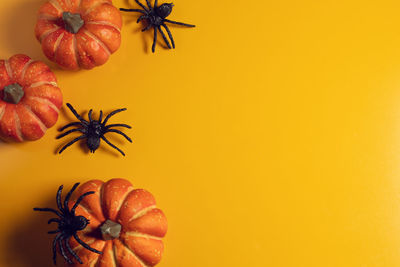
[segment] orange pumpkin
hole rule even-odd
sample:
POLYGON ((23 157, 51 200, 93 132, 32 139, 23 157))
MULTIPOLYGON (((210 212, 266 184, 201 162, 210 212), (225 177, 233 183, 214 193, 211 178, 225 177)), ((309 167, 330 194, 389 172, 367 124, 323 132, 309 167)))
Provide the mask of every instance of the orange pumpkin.
POLYGON ((0 60, 0 138, 6 141, 13 141, 20 142, 28 140, 31 141, 39 139, 45 134, 46 130, 54 125, 58 118, 59 109, 62 105, 62 94, 57 85, 56 77, 47 65, 40 61, 34 61, 28 56, 19 54, 11 57, 9 60, 0 60))
MULTIPOLYGON (((82 260, 83 264, 76 263, 74 266, 88 267, 90 266, 105 267, 115 266, 126 267, 143 267, 156 265, 161 259, 163 251, 163 244, 162 239, 165 235, 167 231, 167 221, 163 212, 156 207, 156 202, 152 194, 142 189, 134 189, 132 185, 129 181, 122 179, 112 179, 105 183, 98 180, 93 180, 79 186, 75 195, 76 197, 93 190, 95 194, 87 196, 81 203, 76 210, 76 215, 80 215, 86 217, 91 223, 82 231, 78 232, 79 237, 93 248, 103 252, 101 256, 84 248, 73 239, 69 241, 72 248, 82 260)), ((69 207, 72 208, 76 199, 70 202, 69 207)))
POLYGON ((68 70, 89 69, 103 64, 108 60, 109 56, 119 48, 121 41, 121 36, 122 18, 118 9, 112 5, 112 0, 50 0, 43 4, 39 11, 35 32, 36 37, 41 43, 44 54, 51 60, 57 63, 63 68, 68 70))

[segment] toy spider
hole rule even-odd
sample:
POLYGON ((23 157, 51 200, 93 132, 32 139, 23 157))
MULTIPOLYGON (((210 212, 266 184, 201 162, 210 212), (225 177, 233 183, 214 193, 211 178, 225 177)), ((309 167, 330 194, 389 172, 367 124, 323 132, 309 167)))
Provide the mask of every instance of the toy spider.
POLYGON ((152 52, 154 53, 157 40, 157 30, 160 32, 163 38, 169 49, 171 49, 171 45, 163 31, 162 32, 161 26, 164 27, 168 34, 172 44, 172 47, 175 48, 175 43, 171 33, 168 27, 165 23, 170 23, 188 27, 195 27, 195 25, 191 25, 166 19, 171 13, 174 5, 171 3, 165 3, 158 6, 158 0, 155 0, 154 7, 152 7, 150 1, 146 0, 148 8, 144 5, 138 0, 134 1, 144 10, 138 9, 130 9, 120 8, 121 11, 132 12, 138 12, 143 14, 138 18, 137 23, 143 20, 147 20, 148 24, 145 28, 142 29, 142 32, 146 31, 152 27, 154 28, 154 36, 152 48, 152 52))
POLYGON ((97 150, 100 145, 100 139, 104 140, 108 145, 117 150, 124 156, 126 156, 124 152, 109 141, 104 135, 105 134, 111 132, 119 134, 126 138, 129 142, 133 142, 126 134, 118 130, 111 128, 116 127, 125 127, 130 129, 131 126, 124 124, 112 124, 106 125, 109 119, 114 115, 118 113, 126 110, 126 108, 120 109, 115 110, 108 114, 102 123, 103 114, 100 110, 99 120, 92 120, 92 109, 88 112, 89 121, 87 121, 80 116, 72 106, 71 104, 67 103, 68 107, 75 116, 81 122, 73 122, 66 125, 59 130, 60 132, 72 126, 77 126, 81 128, 72 129, 63 133, 56 137, 58 139, 63 137, 71 133, 76 132, 80 132, 83 134, 76 138, 64 146, 59 152, 60 154, 67 148, 76 142, 82 139, 86 139, 86 143, 89 150, 93 153, 97 150))
POLYGON ((57 191, 56 200, 59 211, 51 208, 34 208, 34 211, 54 212, 59 218, 53 218, 48 221, 48 224, 55 222, 58 223, 58 229, 47 233, 54 234, 58 233, 54 239, 52 247, 53 251, 53 261, 56 266, 57 244, 61 253, 61 254, 67 263, 72 264, 72 262, 64 248, 82 265, 82 262, 78 255, 71 249, 69 242, 70 238, 74 237, 77 242, 85 248, 95 253, 102 254, 102 252, 95 249, 86 244, 78 237, 77 232, 85 229, 89 222, 90 221, 83 216, 75 216, 75 210, 83 199, 87 196, 96 193, 92 191, 86 192, 79 197, 70 211, 68 208, 69 201, 73 191, 80 185, 77 182, 68 193, 64 200, 64 207, 62 204, 61 197, 63 186, 61 185, 57 191))

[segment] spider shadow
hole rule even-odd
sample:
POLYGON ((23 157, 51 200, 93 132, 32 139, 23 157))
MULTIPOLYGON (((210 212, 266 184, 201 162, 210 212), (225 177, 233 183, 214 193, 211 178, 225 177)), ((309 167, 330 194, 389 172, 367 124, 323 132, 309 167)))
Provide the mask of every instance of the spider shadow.
POLYGON ((57 65, 48 60, 46 56, 43 54, 40 43, 37 40, 34 33, 34 28, 36 24, 37 16, 37 11, 44 2, 43 0, 27 0, 23 1, 14 1, 12 7, 8 11, 4 13, 2 20, 6 21, 3 30, 5 36, 3 45, 6 47, 7 54, 3 57, 21 53, 25 54, 36 60, 40 60, 44 62, 53 69, 60 69, 57 65))
MULTIPOLYGON (((37 212, 32 209, 26 212, 27 214, 24 219, 19 222, 12 230, 7 239, 6 254, 5 252, 7 262, 13 263, 17 266, 37 267, 38 266, 52 266, 52 241, 55 236, 47 234, 48 231, 55 229, 55 225, 48 225, 47 221, 51 218, 55 217, 54 214, 43 212, 37 212)), ((36 206, 38 207, 54 207, 55 201, 53 196, 49 196, 47 200, 36 206)), ((62 259, 58 257, 57 262, 61 263, 62 259)))
MULTIPOLYGON (((57 140, 64 140, 61 144, 57 146, 53 152, 56 156, 64 146, 77 137, 82 133, 74 133, 57 140)), ((120 153, 111 147, 102 140, 101 141, 100 146, 97 150, 112 155, 115 157, 120 157, 121 155, 120 153)), ((119 146, 125 143, 127 141, 122 137, 120 137, 113 134, 108 134, 107 139, 115 145, 119 146)), ((60 112, 69 122, 77 121, 77 118, 71 114, 68 109, 63 107, 60 112)), ((87 155, 91 153, 86 143, 86 139, 78 141, 75 145, 79 145, 82 151, 87 155)), ((88 110, 78 113, 85 119, 87 119, 88 110)), ((93 116, 94 120, 98 118, 98 113, 94 111, 93 116)), ((103 113, 106 115, 114 110, 107 110, 103 113)), ((64 153, 69 149, 67 149, 62 153, 64 153)), ((57 135, 62 133, 60 131, 57 135)), ((58 129, 61 129, 61 125, 58 129)))

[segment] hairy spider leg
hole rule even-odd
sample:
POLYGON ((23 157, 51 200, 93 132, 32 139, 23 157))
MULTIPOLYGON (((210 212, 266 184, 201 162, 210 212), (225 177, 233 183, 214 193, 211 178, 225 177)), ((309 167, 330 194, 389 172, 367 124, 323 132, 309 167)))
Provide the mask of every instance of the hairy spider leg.
POLYGON ((83 127, 84 124, 80 122, 74 122, 70 123, 66 125, 59 129, 60 132, 63 131, 68 128, 74 126, 79 126, 83 127))
POLYGON ((57 244, 58 243, 61 253, 64 258, 67 262, 68 264, 72 264, 72 262, 67 255, 64 248, 63 243, 64 238, 65 240, 65 235, 64 235, 58 240, 57 244))
POLYGON ((66 136, 67 135, 74 132, 79 132, 83 133, 87 132, 83 129, 72 129, 68 131, 57 136, 56 139, 59 139, 66 136))
POLYGON ((167 25, 164 23, 160 26, 163 26, 167 32, 171 41, 173 49, 174 47, 175 49, 175 44, 172 34, 169 29, 167 25))
POLYGON ((112 127, 125 127, 129 129, 133 128, 132 127, 126 124, 112 124, 108 125, 104 128, 108 129, 112 127))
POLYGON ((156 45, 157 39, 157 30, 154 26, 154 36, 152 48, 152 51, 154 54, 156 45))
POLYGON ((130 12, 139 12, 143 14, 147 14, 147 12, 143 10, 137 9, 132 9, 120 8, 121 11, 130 12))
POLYGON ((164 19, 165 22, 169 22, 170 23, 179 25, 189 27, 197 27, 194 25, 188 24, 180 22, 170 20, 166 19, 164 19))
POLYGON ((56 200, 58 208, 62 213, 63 209, 61 202, 61 196, 63 188, 63 185, 61 185, 58 190, 56 196, 56 200))
POLYGON ((54 223, 52 222, 60 223, 61 221, 60 220, 56 218, 53 218, 49 220, 48 223, 49 224, 54 223))
POLYGON ((88 114, 89 121, 92 122, 93 121, 92 118, 92 114, 93 110, 91 108, 88 114))
POLYGON ((141 23, 139 22, 143 20, 143 19, 147 19, 148 16, 146 15, 142 15, 138 18, 137 23, 141 23))
POLYGON ((104 133, 113 132, 119 134, 125 137, 128 141, 132 143, 131 137, 130 139, 125 133, 124 133, 118 130, 114 129, 109 129, 104 133))
POLYGON ((53 231, 48 231, 48 234, 52 234, 59 233, 61 230, 58 229, 53 231))
POLYGON ((77 118, 83 123, 87 125, 88 123, 87 121, 80 116, 70 103, 65 104, 67 105, 67 106, 75 116, 77 118))
POLYGON ((71 214, 75 216, 75 210, 80 203, 83 199, 83 198, 87 196, 95 193, 94 191, 90 191, 88 192, 87 192, 81 195, 76 202, 72 208, 70 212, 71 214))
POLYGON ((154 4, 154 8, 156 8, 158 5, 158 0, 155 0, 154 4))
POLYGON ((81 183, 75 183, 73 187, 71 189, 67 194, 67 195, 64 200, 64 207, 65 211, 68 211, 68 206, 70 198, 72 194, 79 185, 81 183))
POLYGON ((99 117, 98 122, 101 123, 103 116, 103 112, 104 111, 100 110, 100 114, 99 117))
POLYGON ((161 34, 163 38, 169 49, 171 49, 171 45, 167 38, 162 30, 160 26, 157 27, 158 30, 161 34))
POLYGON ((76 138, 64 146, 59 152, 60 155, 63 151, 76 142, 82 139, 86 138, 86 136, 84 135, 81 136, 76 138))
POLYGON ((35 208, 32 210, 37 211, 52 212, 56 214, 58 216, 62 218, 63 218, 63 215, 59 212, 51 208, 35 208))
POLYGON ((150 1, 148 0, 146 0, 146 2, 150 10, 153 8, 151 5, 150 1))
POLYGON ((60 238, 61 238, 62 234, 59 234, 54 238, 52 247, 53 249, 53 261, 54 265, 56 265, 57 249, 57 243, 60 238))
POLYGON ((121 108, 123 109, 118 109, 113 111, 107 115, 105 119, 102 123, 103 126, 105 126, 105 125, 110 118, 116 114, 123 111, 128 110, 125 108, 121 108))
POLYGON ((136 3, 140 6, 146 11, 150 11, 138 0, 135 0, 136 3))
POLYGON ((120 152, 124 157, 125 155, 125 153, 120 149, 111 143, 108 139, 103 136, 101 136, 101 140, 102 139, 109 145, 120 152))
POLYGON ((80 258, 72 249, 70 245, 68 240, 64 239, 64 243, 69 253, 81 264, 83 264, 83 263, 80 258))
POLYGON ((102 254, 102 252, 95 249, 91 247, 85 243, 80 239, 76 233, 72 236, 74 236, 75 240, 85 248, 93 252, 100 254, 102 254))

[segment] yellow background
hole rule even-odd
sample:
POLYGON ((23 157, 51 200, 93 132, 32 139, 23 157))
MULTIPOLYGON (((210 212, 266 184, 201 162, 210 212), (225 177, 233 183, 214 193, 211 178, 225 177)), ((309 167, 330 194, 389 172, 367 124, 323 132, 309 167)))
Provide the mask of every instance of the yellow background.
MULTIPOLYGON (((149 52, 153 33, 143 35, 135 21, 137 14, 124 13, 123 41, 121 48, 105 65, 90 71, 68 72, 54 68, 64 95, 64 101, 72 103, 81 113, 90 109, 110 111, 125 106, 129 110, 116 116, 111 121, 131 124, 135 129, 124 131, 135 139, 132 145, 117 137, 110 138, 128 153, 126 158, 121 157, 104 144, 95 154, 86 154, 78 144, 57 156, 55 151, 69 139, 55 140, 57 128, 73 119, 65 107, 57 124, 40 141, 22 144, 0 144, 0 266, 23 267, 51 266, 51 238, 45 233, 51 228, 45 223, 49 216, 32 212, 34 206, 55 206, 54 197, 57 187, 63 183, 68 189, 77 181, 122 177, 130 179, 135 187, 150 190, 168 217, 169 229, 165 242, 166 248, 160 267, 251 266, 295 267, 304 266, 400 266, 400 104, 400 5, 398 1, 344 1, 302 1, 174 0, 175 8, 170 18, 198 25, 195 29, 171 27, 178 49, 169 51, 158 45, 155 56, 149 52)), ((33 34, 36 12, 44 0, 0 0, 0 58, 7 58, 16 53, 25 53, 36 59, 46 60, 33 34)), ((113 2, 120 7, 133 7, 123 0, 113 2)))

